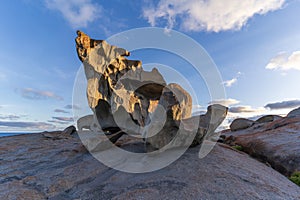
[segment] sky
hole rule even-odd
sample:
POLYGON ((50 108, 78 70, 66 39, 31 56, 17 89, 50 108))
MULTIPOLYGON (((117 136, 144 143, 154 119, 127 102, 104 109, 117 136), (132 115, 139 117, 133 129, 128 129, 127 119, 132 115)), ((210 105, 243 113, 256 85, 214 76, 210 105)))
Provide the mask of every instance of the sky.
MULTIPOLYGON (((198 101, 194 101, 193 112, 203 112, 210 103, 221 103, 229 107, 227 123, 236 117, 256 117, 266 114, 286 114, 291 110, 300 106, 300 19, 300 0, 229 0, 225 1, 217 0, 158 0, 154 1, 144 0, 123 1, 119 0, 104 1, 86 0, 12 0, 1 2, 0 11, 0 42, 2 47, 0 51, 0 132, 19 131, 38 131, 62 129, 73 124, 73 112, 81 109, 80 105, 74 104, 72 100, 76 75, 81 65, 76 53, 75 44, 76 30, 80 29, 95 39, 107 39, 115 34, 135 28, 150 27, 163 27, 167 35, 170 30, 179 31, 194 40, 202 46, 214 62, 222 78, 222 84, 226 92, 226 99, 211 99, 204 81, 200 78, 194 79, 190 77, 189 63, 167 52, 148 49, 132 52, 130 59, 141 59, 146 68, 148 63, 159 63, 163 66, 175 67, 196 89, 198 101)), ((162 72, 168 82, 179 82, 174 77, 162 72)))

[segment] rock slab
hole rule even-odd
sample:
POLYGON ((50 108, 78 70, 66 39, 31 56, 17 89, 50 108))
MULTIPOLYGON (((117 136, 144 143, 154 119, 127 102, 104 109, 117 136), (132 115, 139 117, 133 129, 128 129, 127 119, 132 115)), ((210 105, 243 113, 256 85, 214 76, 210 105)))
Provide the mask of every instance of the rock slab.
POLYGON ((106 167, 91 156, 82 145, 80 140, 73 133, 72 137, 55 139, 37 133, 0 138, 0 199, 51 199, 55 200, 72 199, 79 199, 83 200, 94 199, 213 199, 300 199, 300 188, 285 177, 270 167, 253 159, 246 154, 232 149, 222 144, 218 144, 207 157, 199 160, 198 155, 199 147, 191 148, 179 159, 167 167, 155 172, 140 174, 125 173, 106 167))
POLYGON ((283 118, 279 118, 276 120, 264 123, 255 124, 249 128, 241 130, 235 131, 228 131, 223 134, 227 137, 225 139, 225 143, 232 145, 237 145, 242 147, 243 151, 263 162, 268 164, 281 173, 289 177, 294 171, 300 171, 300 115, 296 115, 292 117, 288 116, 283 118))

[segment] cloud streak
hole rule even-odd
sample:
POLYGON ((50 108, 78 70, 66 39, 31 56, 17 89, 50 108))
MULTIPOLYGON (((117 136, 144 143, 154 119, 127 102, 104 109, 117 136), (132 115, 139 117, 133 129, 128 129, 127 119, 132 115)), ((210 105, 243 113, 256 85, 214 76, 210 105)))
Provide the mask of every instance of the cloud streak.
POLYGON ((55 109, 54 112, 59 113, 68 113, 70 112, 60 109, 55 109))
POLYGON ((187 31, 202 31, 217 32, 231 30, 239 30, 245 25, 250 18, 257 14, 262 15, 281 8, 286 0, 270 0, 266 1, 250 0, 228 0, 224 1, 216 0, 184 0, 180 1, 176 0, 160 0, 156 4, 144 7, 143 12, 143 17, 153 26, 155 26, 166 23, 167 28, 171 30, 174 26, 179 25, 183 29, 187 31))
POLYGON ((237 106, 229 108, 229 112, 234 113, 258 113, 263 112, 266 110, 263 108, 255 108, 257 109, 250 107, 252 106, 237 106))
POLYGON ((224 86, 226 87, 230 87, 237 82, 237 78, 234 78, 223 82, 224 86))
POLYGON ((289 55, 287 52, 281 52, 279 53, 274 57, 270 60, 266 67, 267 68, 265 69, 286 71, 294 69, 295 70, 300 70, 300 51, 295 51, 289 55))
POLYGON ((239 102, 238 100, 229 98, 230 99, 220 99, 214 100, 208 103, 211 105, 212 104, 220 104, 224 106, 228 106, 227 107, 231 105, 238 104, 239 102))
POLYGON ((226 87, 230 87, 238 81, 238 79, 242 73, 240 72, 238 72, 236 76, 236 77, 233 78, 229 80, 224 81, 222 84, 226 87))
POLYGON ((90 23, 94 21, 98 18, 99 18, 102 11, 102 7, 98 4, 94 3, 90 0, 46 0, 46 6, 48 9, 57 11, 61 13, 65 19, 67 21, 68 21, 73 28, 86 27, 90 23))
POLYGON ((75 120, 71 117, 52 117, 52 119, 53 119, 66 122, 72 122, 75 120))
POLYGON ((300 107, 300 100, 288 100, 290 101, 286 101, 271 103, 269 103, 265 105, 265 108, 268 108, 272 110, 279 109, 288 109, 293 108, 300 107))
POLYGON ((80 110, 81 108, 79 106, 75 105, 67 105, 63 108, 67 109, 71 109, 80 110))
POLYGON ((46 121, 50 123, 63 124, 61 125, 69 124, 69 122, 65 121, 51 120, 46 121))
POLYGON ((15 115, 4 115, 6 116, 0 115, 0 119, 16 120, 21 118, 22 117, 15 115))
POLYGON ((17 122, 5 121, 0 121, 0 127, 2 126, 6 127, 15 128, 32 129, 44 130, 55 129, 55 126, 51 124, 43 122, 20 122, 22 121, 17 122))
POLYGON ((37 90, 30 88, 24 88, 20 90, 16 90, 18 94, 19 93, 20 93, 22 97, 27 99, 36 100, 53 99, 61 101, 64 98, 54 93, 49 91, 45 91, 37 90))

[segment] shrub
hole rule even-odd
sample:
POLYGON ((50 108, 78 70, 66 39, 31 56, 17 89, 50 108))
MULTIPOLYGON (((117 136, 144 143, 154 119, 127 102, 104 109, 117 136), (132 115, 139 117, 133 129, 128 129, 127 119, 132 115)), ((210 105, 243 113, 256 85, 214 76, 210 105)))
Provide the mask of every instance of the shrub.
POLYGON ((243 151, 243 147, 239 145, 236 145, 234 146, 231 147, 237 150, 242 151, 243 151))
POLYGON ((289 179, 293 182, 299 186, 300 186, 300 171, 297 171, 295 172, 291 175, 289 179))

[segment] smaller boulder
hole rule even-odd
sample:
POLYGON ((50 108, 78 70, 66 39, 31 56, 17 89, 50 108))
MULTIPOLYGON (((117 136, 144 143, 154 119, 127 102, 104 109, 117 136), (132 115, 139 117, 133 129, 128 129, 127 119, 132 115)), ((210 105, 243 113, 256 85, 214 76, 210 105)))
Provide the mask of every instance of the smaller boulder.
POLYGON ((255 122, 251 120, 243 118, 238 118, 234 120, 230 125, 230 130, 232 131, 236 131, 246 129, 252 126, 255 122))
POLYGON ((287 116, 288 118, 295 117, 300 117, 300 107, 298 108, 293 110, 289 112, 287 116))
POLYGON ((61 134, 67 135, 71 135, 75 133, 76 133, 76 129, 75 126, 72 125, 68 127, 63 130, 61 134))
POLYGON ((284 118, 278 115, 265 115, 267 116, 263 116, 256 120, 255 122, 258 123, 264 123, 271 122, 275 121, 279 119, 280 119, 284 118))
POLYGON ((76 129, 73 125, 71 126, 70 126, 66 128, 62 131, 57 131, 49 132, 47 131, 40 133, 45 137, 53 140, 68 139, 73 137, 71 136, 75 133, 77 133, 76 129))

